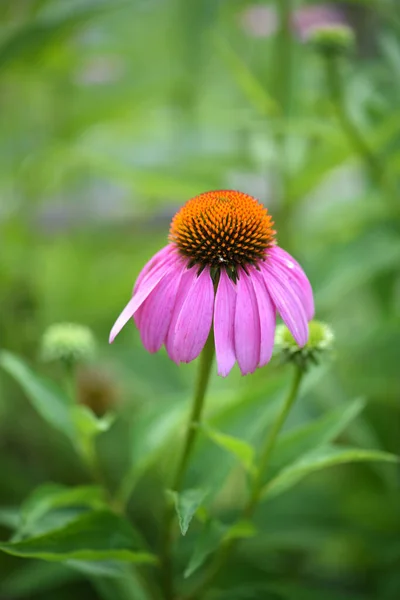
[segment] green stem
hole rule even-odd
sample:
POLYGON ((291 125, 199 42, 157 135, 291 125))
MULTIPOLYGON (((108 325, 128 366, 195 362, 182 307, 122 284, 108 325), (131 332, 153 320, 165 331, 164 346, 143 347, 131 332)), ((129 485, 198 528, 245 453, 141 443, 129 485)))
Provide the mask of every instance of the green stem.
POLYGON ((268 437, 266 439, 260 454, 260 458, 256 476, 253 482, 249 501, 244 511, 245 517, 251 517, 260 499, 266 472, 269 465, 269 462, 277 440, 283 426, 287 418, 297 396, 299 388, 304 372, 304 370, 297 365, 291 387, 268 437))
MULTIPOLYGON (((276 35, 272 58, 271 72, 274 78, 271 89, 274 89, 275 97, 280 110, 280 118, 282 122, 288 118, 290 111, 292 86, 293 42, 293 38, 291 28, 291 16, 293 8, 293 0, 276 0, 276 10, 278 18, 278 29, 276 35)), ((288 166, 289 162, 287 158, 287 137, 286 133, 279 122, 278 128, 274 136, 274 141, 276 150, 278 179, 277 180, 277 195, 281 200, 280 204, 282 213, 287 206, 287 202, 289 194, 290 175, 288 166)))
MULTIPOLYGON (((248 503, 244 507, 241 517, 241 519, 251 518, 260 500, 266 473, 272 453, 279 435, 298 394, 299 387, 305 371, 297 365, 291 387, 274 424, 269 434, 261 451, 257 474, 253 482, 248 503)), ((214 563, 212 564, 209 572, 201 584, 190 594, 184 600, 198 600, 208 591, 210 586, 226 563, 232 551, 238 542, 238 540, 231 539, 220 547, 216 554, 214 563)))
POLYGON ((325 56, 326 73, 329 91, 337 116, 343 130, 354 150, 364 162, 372 180, 379 185, 384 177, 383 169, 379 159, 373 152, 349 114, 346 106, 340 70, 340 63, 338 57, 334 56, 325 56))
MULTIPOLYGON (((214 337, 211 331, 200 358, 199 372, 191 411, 188 422, 185 440, 172 485, 173 490, 179 492, 181 488, 198 431, 198 423, 200 422, 203 410, 205 397, 209 381, 214 355, 214 337)), ((162 555, 162 559, 164 590, 166 600, 172 600, 174 597, 174 591, 172 567, 172 528, 174 517, 174 508, 169 503, 166 508, 164 520, 164 529, 162 555)))

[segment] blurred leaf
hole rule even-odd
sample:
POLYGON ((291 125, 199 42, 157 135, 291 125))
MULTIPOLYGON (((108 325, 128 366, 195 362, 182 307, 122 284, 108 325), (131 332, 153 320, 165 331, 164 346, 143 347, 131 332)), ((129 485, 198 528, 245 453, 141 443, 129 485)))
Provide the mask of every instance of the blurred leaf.
POLYGON ((222 525, 216 521, 211 519, 205 525, 201 533, 196 537, 196 541, 193 552, 184 573, 184 577, 187 578, 191 576, 195 571, 202 566, 207 558, 218 546, 222 540, 225 529, 222 525))
POLYGON ((205 425, 199 427, 208 437, 220 447, 234 455, 240 462, 248 472, 253 473, 254 471, 254 460, 255 450, 250 444, 245 441, 223 433, 205 425))
POLYGON ((92 561, 74 560, 65 560, 65 565, 76 571, 77 571, 86 576, 90 576, 112 578, 119 578, 127 576, 126 564, 113 560, 92 561))
POLYGON ((8 508, 4 507, 0 509, 0 525, 7 528, 12 529, 17 529, 20 519, 20 513, 18 508, 8 508))
POLYGON ((36 410, 49 424, 74 440, 74 430, 69 411, 68 400, 65 394, 50 382, 42 378, 33 371, 20 359, 16 356, 8 352, 4 351, 0 353, 0 366, 19 383, 22 388, 36 410))
POLYGON ((250 104, 256 108, 262 116, 271 116, 279 113, 279 108, 274 99, 269 95, 264 86, 256 77, 231 46, 222 38, 218 35, 214 35, 214 43, 218 52, 234 78, 238 86, 250 102, 250 104))
MULTIPOLYGON (((107 600, 151 600, 155 596, 147 589, 146 584, 131 567, 128 572, 127 568, 119 579, 113 581, 100 577, 95 577, 92 579, 92 583, 100 598, 107 600)), ((147 587, 152 587, 148 584, 147 582, 147 587)))
POLYGON ((65 526, 42 535, 25 539, 21 541, 4 543, 0 544, 0 549, 9 554, 29 558, 38 558, 50 561, 83 560, 92 561, 117 560, 138 563, 146 563, 153 564, 158 561, 155 556, 145 551, 141 547, 139 537, 128 521, 108 511, 95 511, 80 516, 65 526))
POLYGON ((307 454, 303 458, 284 469, 268 483, 263 487, 262 498, 265 499, 277 496, 292 487, 308 475, 314 472, 325 468, 331 466, 355 462, 363 462, 378 461, 395 463, 399 461, 398 457, 390 453, 374 450, 366 450, 355 448, 344 448, 332 446, 325 446, 307 454))
MULTIPOLYGON (((60 508, 101 509, 106 507, 105 492, 100 488, 93 486, 88 486, 69 488, 63 486, 47 484, 37 488, 23 504, 21 508, 21 523, 18 531, 19 537, 38 533, 36 529, 37 524, 42 525, 40 521, 50 513, 60 508)), ((59 512, 56 516, 56 521, 50 521, 58 526, 57 518, 59 512)), ((60 521, 64 518, 61 514, 60 521)), ((42 527, 39 532, 43 533, 42 527)))
POLYGON ((197 510, 201 505, 207 495, 207 491, 200 489, 189 489, 179 493, 174 491, 170 492, 174 500, 176 512, 178 516, 178 520, 182 535, 186 534, 193 517, 197 510))
POLYGON ((72 420, 77 430, 85 437, 92 437, 109 430, 115 420, 115 414, 109 413, 101 417, 97 417, 89 407, 82 405, 76 405, 71 408, 72 420))
POLYGON ((40 561, 34 561, 30 562, 24 561, 20 567, 16 569, 2 581, 1 589, 3 594, 9 598, 30 598, 35 594, 41 594, 54 589, 62 587, 74 581, 81 579, 81 575, 63 564, 51 563, 40 561))
POLYGON ((24 60, 31 61, 36 56, 43 52, 47 47, 55 42, 59 42, 61 36, 70 34, 77 27, 92 19, 95 15, 110 9, 124 3, 121 2, 110 3, 103 0, 102 1, 81 7, 75 6, 74 10, 61 12, 61 14, 45 19, 44 18, 31 21, 15 31, 0 44, 0 69, 8 65, 11 61, 18 60, 24 60))
POLYGON ((342 298, 351 291, 371 281, 371 279, 384 272, 388 272, 393 269, 397 269, 400 259, 400 238, 397 234, 386 232, 372 232, 360 239, 356 239, 353 244, 347 244, 337 250, 334 257, 334 262, 329 269, 329 276, 316 294, 316 302, 322 310, 327 310, 337 303, 338 298, 342 298), (352 261, 347 260, 350 252, 352 261))
POLYGON ((343 432, 353 419, 357 417, 363 409, 365 405, 365 400, 357 399, 345 406, 335 409, 324 415, 320 418, 296 429, 283 434, 279 439, 274 449, 271 459, 271 467, 270 472, 275 473, 293 461, 298 460, 301 456, 310 451, 335 440, 335 438, 343 432))
POLYGON ((253 523, 250 521, 243 520, 236 523, 231 527, 227 531, 224 536, 224 541, 235 539, 247 539, 255 536, 257 532, 255 527, 253 523))

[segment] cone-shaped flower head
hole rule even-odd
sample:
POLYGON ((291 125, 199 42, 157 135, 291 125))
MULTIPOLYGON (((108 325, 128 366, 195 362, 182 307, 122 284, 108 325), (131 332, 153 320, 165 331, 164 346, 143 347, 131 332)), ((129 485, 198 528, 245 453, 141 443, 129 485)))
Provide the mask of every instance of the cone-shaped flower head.
POLYGON ((314 304, 311 286, 302 268, 290 255, 276 245, 272 220, 265 207, 253 197, 237 191, 224 190, 204 193, 188 201, 176 215, 172 221, 168 245, 157 253, 142 270, 136 282, 131 299, 113 326, 110 336, 111 343, 130 318, 134 317, 144 345, 149 352, 157 352, 164 344, 171 359, 178 363, 192 361, 201 353, 213 325, 219 375, 226 376, 237 361, 242 374, 248 374, 269 362, 273 350, 277 311, 289 328, 299 346, 304 346, 308 338, 308 321, 314 316, 314 304))

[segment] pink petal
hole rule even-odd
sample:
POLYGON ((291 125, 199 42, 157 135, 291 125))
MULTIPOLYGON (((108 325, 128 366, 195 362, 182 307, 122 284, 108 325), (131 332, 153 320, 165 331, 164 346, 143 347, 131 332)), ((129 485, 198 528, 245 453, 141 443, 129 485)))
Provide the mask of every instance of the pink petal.
POLYGON ((152 353, 157 352, 161 347, 165 340, 171 321, 174 307, 181 278, 186 267, 178 261, 176 264, 160 282, 139 309, 140 317, 137 321, 141 337, 143 344, 148 351, 152 353))
MULTIPOLYGON (((145 284, 150 276, 153 277, 160 272, 165 272, 168 268, 181 262, 182 265, 186 265, 188 261, 180 256, 176 250, 176 248, 170 244, 158 252, 145 266, 140 273, 134 287, 133 294, 138 292, 141 286, 145 284)), ((143 307, 140 307, 135 313, 134 318, 136 326, 140 329, 142 312, 143 307)))
POLYGON ((280 268, 280 272, 284 271, 287 277, 289 278, 301 299, 308 320, 313 319, 315 312, 313 293, 311 285, 304 271, 297 261, 293 257, 280 247, 276 246, 268 249, 268 254, 267 261, 271 266, 280 268))
POLYGON ((299 346, 304 346, 308 338, 308 327, 307 318, 302 304, 297 294, 286 277, 280 277, 278 273, 267 264, 269 263, 264 263, 260 265, 266 286, 273 302, 283 320, 299 346))
POLYGON ((175 348, 175 334, 176 324, 181 310, 187 296, 189 290, 197 277, 197 269, 193 267, 188 269, 183 273, 178 290, 175 304, 165 344, 169 357, 179 365, 180 361, 177 356, 175 348))
POLYGON ((221 273, 215 300, 214 315, 214 329, 216 353, 218 368, 218 374, 224 377, 228 375, 236 361, 234 342, 234 327, 236 299, 236 290, 225 270, 221 270, 221 273))
POLYGON ((235 352, 239 366, 243 375, 251 373, 255 371, 260 361, 260 348, 261 340, 260 321, 256 296, 250 277, 245 273, 243 269, 238 269, 239 278, 237 282, 237 297, 235 315, 235 352))
POLYGON ((153 290, 165 276, 170 271, 166 270, 159 270, 154 273, 149 275, 148 279, 141 286, 137 293, 132 297, 117 319, 110 333, 109 342, 112 343, 117 335, 128 321, 143 303, 153 290))
POLYGON ((251 277, 257 301, 260 321, 260 330, 261 338, 259 367, 265 366, 270 360, 273 352, 276 323, 276 311, 266 287, 264 280, 260 272, 255 268, 251 268, 251 277))
POLYGON ((175 247, 169 244, 159 251, 148 261, 139 274, 136 281, 134 286, 133 293, 137 291, 142 282, 149 273, 156 268, 164 265, 169 262, 171 257, 177 254, 175 247))
POLYGON ((174 354, 179 362, 190 362, 198 356, 203 348, 210 332, 212 323, 214 302, 214 288, 210 273, 210 270, 207 266, 198 277, 196 276, 189 289, 181 309, 174 328, 174 354))

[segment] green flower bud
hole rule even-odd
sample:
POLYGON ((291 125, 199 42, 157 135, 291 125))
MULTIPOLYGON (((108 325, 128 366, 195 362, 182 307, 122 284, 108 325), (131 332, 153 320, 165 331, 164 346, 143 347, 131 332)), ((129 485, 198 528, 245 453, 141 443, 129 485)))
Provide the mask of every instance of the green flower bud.
POLYGON ((343 25, 326 25, 324 26, 317 27, 308 35, 308 43, 317 51, 326 56, 334 56, 347 54, 355 47, 355 37, 354 32, 349 26, 343 25))
POLYGON ((80 363, 90 362, 95 355, 96 345, 92 331, 88 328, 82 325, 71 323, 61 323, 50 326, 43 335, 41 345, 41 359, 46 362, 61 361, 70 365, 80 363))
POLYGON ((334 334, 329 325, 318 321, 311 321, 309 324, 309 338, 305 346, 301 348, 297 344, 289 330, 285 325, 278 325, 276 329, 275 338, 275 353, 280 354, 285 362, 292 362, 305 369, 309 366, 311 362, 317 365, 321 357, 325 352, 329 352, 333 349, 334 341, 334 334))

